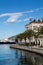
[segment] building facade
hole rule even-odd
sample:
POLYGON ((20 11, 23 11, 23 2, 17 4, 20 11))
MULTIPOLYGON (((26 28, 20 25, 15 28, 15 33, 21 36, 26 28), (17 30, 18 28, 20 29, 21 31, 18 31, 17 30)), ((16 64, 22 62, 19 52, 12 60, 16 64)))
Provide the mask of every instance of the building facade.
POLYGON ((37 32, 39 27, 43 26, 43 22, 32 22, 30 23, 25 25, 25 29, 28 30, 30 29, 35 31, 36 32, 37 32))
MULTIPOLYGON (((32 22, 30 23, 25 25, 25 30, 29 30, 30 29, 36 32, 38 32, 39 27, 43 26, 43 22, 32 22)), ((40 41, 40 46, 43 46, 43 37, 37 39, 37 43, 38 45, 40 41)), ((36 45, 36 43, 35 38, 33 36, 31 39, 31 42, 35 42, 36 45)), ((27 42, 28 42, 28 41, 27 40, 27 42)))

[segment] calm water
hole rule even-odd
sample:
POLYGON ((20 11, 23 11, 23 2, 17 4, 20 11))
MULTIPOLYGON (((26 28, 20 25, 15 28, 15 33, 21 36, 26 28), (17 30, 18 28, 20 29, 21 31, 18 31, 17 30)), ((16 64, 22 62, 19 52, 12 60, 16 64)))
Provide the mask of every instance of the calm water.
POLYGON ((10 45, 5 44, 7 45, 4 44, 2 45, 0 45, 0 65, 43 65, 43 57, 35 54, 33 53, 28 52, 19 50, 9 48, 10 45))

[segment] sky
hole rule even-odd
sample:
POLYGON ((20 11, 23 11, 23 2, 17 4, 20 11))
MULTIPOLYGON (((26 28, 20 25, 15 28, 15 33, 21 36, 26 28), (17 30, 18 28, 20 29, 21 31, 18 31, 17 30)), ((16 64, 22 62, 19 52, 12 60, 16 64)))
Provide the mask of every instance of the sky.
POLYGON ((29 22, 30 18, 35 19, 33 18, 38 19, 43 18, 43 0, 0 0, 0 39, 4 39, 18 34, 23 32, 24 30, 25 32, 25 25, 30 22, 30 20, 29 22))

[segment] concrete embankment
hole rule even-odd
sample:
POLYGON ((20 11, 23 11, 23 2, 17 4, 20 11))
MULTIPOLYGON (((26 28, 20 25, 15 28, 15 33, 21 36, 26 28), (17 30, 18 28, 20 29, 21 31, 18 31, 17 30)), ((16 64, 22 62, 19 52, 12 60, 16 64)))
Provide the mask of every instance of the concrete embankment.
POLYGON ((43 48, 41 48, 34 46, 21 46, 17 44, 13 44, 9 47, 11 48, 23 50, 35 53, 43 56, 43 48))

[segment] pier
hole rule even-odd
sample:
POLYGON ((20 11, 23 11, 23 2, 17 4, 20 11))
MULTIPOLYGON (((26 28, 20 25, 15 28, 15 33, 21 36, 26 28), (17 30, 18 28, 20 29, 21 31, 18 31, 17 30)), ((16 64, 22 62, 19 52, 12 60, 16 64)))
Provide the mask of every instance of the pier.
POLYGON ((35 46, 21 46, 17 44, 13 44, 9 47, 11 48, 23 50, 35 53, 42 55, 43 55, 43 48, 42 48, 35 46))

